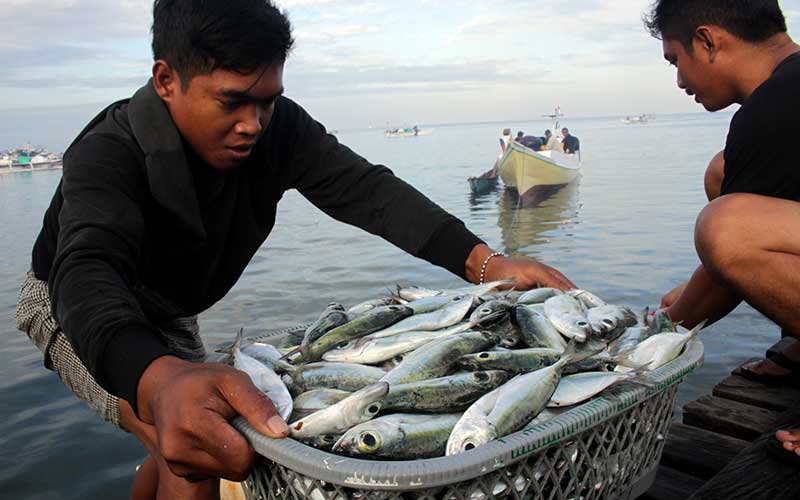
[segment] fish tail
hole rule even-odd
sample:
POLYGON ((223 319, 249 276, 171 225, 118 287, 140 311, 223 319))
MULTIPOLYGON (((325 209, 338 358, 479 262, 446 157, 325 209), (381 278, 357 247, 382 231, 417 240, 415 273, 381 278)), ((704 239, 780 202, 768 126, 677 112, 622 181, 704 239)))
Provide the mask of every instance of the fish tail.
POLYGON ((232 347, 232 352, 239 351, 241 350, 242 344, 244 340, 244 330, 242 327, 237 334, 236 338, 232 347))
POLYGON ((687 338, 687 342, 698 335, 699 333, 704 327, 708 321, 707 317, 699 323, 686 334, 687 338))

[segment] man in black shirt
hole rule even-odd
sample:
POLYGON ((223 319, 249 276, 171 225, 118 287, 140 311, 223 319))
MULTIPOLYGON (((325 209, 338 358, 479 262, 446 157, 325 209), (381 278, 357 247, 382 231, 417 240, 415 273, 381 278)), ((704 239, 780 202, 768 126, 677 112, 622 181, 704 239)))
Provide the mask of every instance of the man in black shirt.
MULTIPOLYGON (((731 123, 723 156, 716 155, 706 174, 706 189, 710 202, 699 215, 695 230, 695 240, 701 264, 689 280, 664 296, 662 305, 672 319, 690 328, 704 319, 714 322, 726 315, 744 300, 778 324, 789 335, 800 338, 800 271, 800 170, 795 150, 786 143, 776 143, 776 138, 800 136, 800 47, 788 36, 784 17, 776 0, 744 1, 716 0, 658 0, 647 22, 651 33, 662 40, 665 59, 677 68, 677 85, 709 111, 721 110, 735 103, 742 104, 731 123)), ((795 347, 773 361, 761 362, 750 368, 754 375, 785 377, 795 368, 794 380, 800 377, 800 350, 795 347)), ((787 451, 800 453, 800 434, 778 433, 787 451)))
POLYGON ((562 128, 562 142, 564 153, 569 154, 573 154, 577 152, 580 148, 579 140, 576 136, 570 135, 568 128, 562 128))
POLYGON ((221 364, 188 362, 204 358, 195 317, 228 293, 274 225, 277 203, 287 189, 296 189, 330 216, 380 236, 401 248, 474 282, 513 277, 519 290, 541 285, 565 289, 574 287, 561 273, 540 263, 499 256, 456 219, 381 166, 372 165, 341 144, 299 106, 283 96, 283 63, 293 43, 288 19, 267 0, 155 0, 154 6, 152 79, 131 98, 111 105, 90 123, 65 153, 62 181, 47 212, 33 251, 32 271, 23 286, 17 311, 18 324, 44 352, 46 365, 57 370, 66 384, 104 417, 134 433, 151 453, 134 483, 133 496, 174 498, 216 496, 219 476, 241 481, 254 461, 253 451, 228 421, 238 413, 271 438, 287 436, 289 430, 270 403, 243 373, 221 364))

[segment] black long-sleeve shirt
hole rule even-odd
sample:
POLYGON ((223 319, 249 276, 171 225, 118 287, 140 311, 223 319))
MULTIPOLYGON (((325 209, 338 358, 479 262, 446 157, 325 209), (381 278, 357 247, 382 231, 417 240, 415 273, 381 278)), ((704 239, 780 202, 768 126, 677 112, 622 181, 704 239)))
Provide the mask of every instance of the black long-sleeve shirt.
POLYGON ((277 204, 286 190, 294 188, 331 217, 379 235, 404 250, 463 277, 466 258, 480 240, 459 221, 382 166, 374 166, 341 144, 292 100, 282 97, 277 100, 272 120, 247 161, 235 170, 218 171, 203 163, 185 143, 161 100, 148 82, 131 99, 115 103, 92 121, 65 153, 62 180, 45 215, 43 227, 32 252, 35 277, 48 281, 55 316, 84 364, 103 387, 135 405, 139 377, 152 360, 170 353, 156 328, 159 323, 205 311, 230 290, 274 226, 277 204))

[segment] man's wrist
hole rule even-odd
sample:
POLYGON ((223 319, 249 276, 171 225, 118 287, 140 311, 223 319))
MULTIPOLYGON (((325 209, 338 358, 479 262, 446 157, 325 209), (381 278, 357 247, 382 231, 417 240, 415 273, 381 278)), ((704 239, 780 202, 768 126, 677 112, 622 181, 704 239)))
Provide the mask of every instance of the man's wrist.
POLYGON ((496 260, 502 259, 502 257, 496 257, 491 259, 487 264, 485 270, 483 267, 489 257, 496 252, 486 244, 479 244, 474 246, 467 259, 465 266, 465 274, 468 280, 472 283, 479 283, 481 278, 481 272, 483 268, 485 274, 484 281, 491 281, 488 278, 490 265, 496 260))
POLYGON ((152 402, 155 395, 164 382, 170 380, 179 372, 185 369, 188 362, 174 355, 164 355, 155 359, 146 367, 139 380, 137 387, 137 412, 140 419, 145 422, 149 423, 153 423, 153 415, 152 402))

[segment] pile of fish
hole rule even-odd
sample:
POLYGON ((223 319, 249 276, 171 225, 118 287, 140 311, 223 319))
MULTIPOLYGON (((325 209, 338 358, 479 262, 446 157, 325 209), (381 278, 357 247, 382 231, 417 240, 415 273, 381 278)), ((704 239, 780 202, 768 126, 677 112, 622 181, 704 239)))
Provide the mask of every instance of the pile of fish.
POLYGON ((234 366, 248 373, 255 384, 270 397, 282 417, 289 423, 292 437, 316 447, 345 455, 379 459, 416 459, 461 453, 557 415, 563 409, 584 402, 622 380, 634 381, 678 356, 703 325, 689 331, 677 328, 662 311, 646 311, 642 320, 628 307, 608 304, 590 291, 539 288, 524 292, 500 290, 511 285, 506 280, 452 290, 438 290, 398 286, 396 292, 347 308, 332 302, 303 333, 298 345, 280 348, 238 335, 231 352, 234 366))

